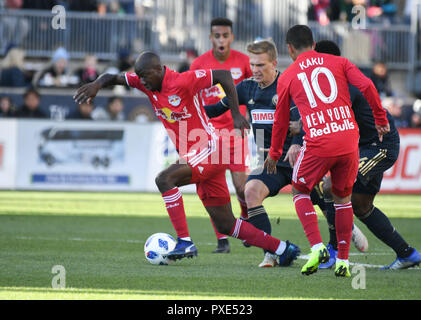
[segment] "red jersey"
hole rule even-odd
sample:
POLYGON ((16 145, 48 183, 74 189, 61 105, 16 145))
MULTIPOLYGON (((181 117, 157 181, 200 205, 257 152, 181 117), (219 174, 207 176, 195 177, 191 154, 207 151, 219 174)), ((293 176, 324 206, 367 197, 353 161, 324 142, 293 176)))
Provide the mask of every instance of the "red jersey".
POLYGON ((279 159, 282 153, 282 149, 289 125, 290 100, 292 99, 297 107, 301 116, 305 133, 304 139, 307 149, 311 149, 314 154, 321 157, 338 156, 358 151, 359 130, 352 111, 348 83, 357 87, 363 94, 372 108, 375 121, 377 125, 384 125, 388 123, 386 112, 381 105, 380 97, 371 80, 362 74, 360 70, 346 58, 327 54, 318 53, 314 51, 308 51, 299 55, 295 62, 279 77, 277 87, 278 101, 275 113, 270 152, 270 157, 275 160, 279 159))
MULTIPOLYGON (((214 57, 212 50, 208 51, 194 60, 190 67, 190 70, 205 69, 209 68, 212 69, 222 69, 230 71, 235 84, 236 85, 243 80, 252 76, 248 56, 238 51, 230 49, 230 54, 227 60, 221 63, 214 57)), ((220 84, 204 89, 201 93, 201 98, 204 105, 209 105, 218 103, 225 95, 224 91, 220 84)), ((231 130, 233 129, 233 120, 230 112, 227 112, 219 116, 211 119, 211 121, 215 128, 220 129, 225 128, 231 130)), ((246 106, 240 106, 240 111, 244 116, 246 111, 246 106)))
POLYGON ((189 159, 189 163, 193 166, 212 152, 216 151, 218 139, 214 132, 213 126, 209 124, 207 115, 199 98, 199 92, 203 89, 208 88, 213 85, 212 70, 208 69, 204 70, 188 71, 180 74, 166 67, 165 68, 165 74, 162 83, 161 91, 149 91, 142 84, 138 76, 134 73, 126 73, 125 75, 127 84, 131 87, 136 88, 145 93, 148 97, 152 105, 157 116, 164 125, 180 156, 189 159))

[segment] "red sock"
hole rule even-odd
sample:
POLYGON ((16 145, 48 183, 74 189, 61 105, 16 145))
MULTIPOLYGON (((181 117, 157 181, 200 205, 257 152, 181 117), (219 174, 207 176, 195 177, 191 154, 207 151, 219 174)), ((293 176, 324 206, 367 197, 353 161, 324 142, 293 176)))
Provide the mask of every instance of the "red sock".
POLYGON ((305 194, 300 194, 293 197, 294 202, 297 214, 302 224, 307 238, 311 246, 322 242, 320 232, 318 226, 317 215, 315 210, 312 204, 310 196, 305 194))
POLYGON ((227 235, 222 234, 218 232, 212 219, 210 219, 215 232, 216 236, 218 240, 223 239, 229 238, 227 236, 227 235))
POLYGON ((249 244, 263 249, 271 252, 275 253, 279 246, 281 242, 280 240, 273 237, 261 230, 256 228, 251 224, 246 221, 240 219, 236 219, 236 223, 234 227, 231 231, 230 236, 243 240, 244 240, 249 244))
POLYGON ((337 237, 338 256, 337 257, 344 260, 348 259, 349 255, 350 244, 352 235, 353 217, 353 211, 351 202, 344 204, 334 204, 336 213, 335 216, 335 225, 337 237))
POLYGON ((189 237, 189 233, 184 208, 182 195, 178 188, 176 187, 162 194, 163 199, 165 203, 168 214, 178 237, 182 238, 185 237, 189 237))
POLYGON ((248 210, 247 205, 244 199, 241 199, 238 195, 237 198, 239 202, 241 209, 241 218, 244 218, 242 219, 247 220, 248 218, 248 210))

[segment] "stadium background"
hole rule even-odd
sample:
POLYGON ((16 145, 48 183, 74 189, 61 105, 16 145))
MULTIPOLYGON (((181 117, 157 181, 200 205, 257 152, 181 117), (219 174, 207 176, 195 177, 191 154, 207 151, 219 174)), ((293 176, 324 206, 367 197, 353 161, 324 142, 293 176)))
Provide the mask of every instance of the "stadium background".
MULTIPOLYGON (((421 194, 421 128, 421 84, 420 15, 421 1, 333 1, 220 0, 208 1, 195 0, 45 1, 1 0, 0 5, 0 51, 2 55, 0 96, 3 102, 9 96, 11 106, 18 110, 24 102, 23 96, 28 88, 36 88, 40 95, 39 109, 46 115, 44 119, 22 119, 16 114, 11 116, 2 111, 0 122, 0 189, 29 190, 155 191, 154 176, 176 157, 175 151, 155 117, 148 101, 143 94, 120 87, 102 91, 94 102, 95 109, 87 115, 89 122, 83 120, 72 98, 76 88, 83 82, 81 75, 86 68, 86 61, 90 56, 95 75, 105 72, 119 72, 130 70, 137 53, 147 49, 159 52, 165 64, 177 70, 188 62, 188 58, 210 49, 209 27, 212 17, 225 16, 233 20, 235 40, 232 48, 245 52, 245 45, 253 39, 271 37, 279 48, 279 70, 285 69, 290 63, 285 44, 285 33, 290 26, 297 23, 308 24, 314 32, 316 40, 331 39, 339 44, 344 55, 361 68, 377 84, 384 105, 394 116, 400 131, 402 142, 399 160, 386 174, 382 188, 383 192, 421 194), (118 119, 111 122, 105 118, 109 98, 119 96, 124 107, 118 119), (62 5, 66 9, 63 28, 53 26, 52 22, 56 14, 50 9, 55 5, 62 5), (387 68, 385 76, 377 75, 374 66, 381 61, 387 68), (361 21, 352 10, 357 5, 363 5, 365 15, 361 21), (23 80, 19 83, 12 81, 11 74, 23 73, 23 80), (64 64, 62 72, 54 75, 54 66, 60 62, 64 64)), ((194 191, 193 186, 184 191, 194 191)))

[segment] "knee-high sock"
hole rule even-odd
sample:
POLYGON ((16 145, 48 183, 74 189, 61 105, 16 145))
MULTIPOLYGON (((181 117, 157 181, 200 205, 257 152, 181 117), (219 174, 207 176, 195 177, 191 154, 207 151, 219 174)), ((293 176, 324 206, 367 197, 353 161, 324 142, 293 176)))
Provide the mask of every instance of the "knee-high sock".
POLYGON ((167 211, 173 226, 179 238, 189 237, 189 232, 186 219, 184 208, 182 195, 178 188, 176 187, 162 194, 163 199, 165 203, 167 211))
POLYGON ((343 204, 334 204, 335 209, 336 213, 335 220, 336 233, 337 235, 338 259, 348 260, 349 255, 349 251, 351 240, 352 235, 353 217, 353 211, 351 202, 343 204))
POLYGON ((239 202, 239 204, 241 208, 241 218, 245 220, 248 219, 248 210, 247 205, 244 199, 240 198, 237 194, 237 198, 239 202))
POLYGON ((248 217, 247 222, 251 223, 253 226, 269 234, 271 234, 271 224, 268 216, 263 206, 259 206, 252 208, 248 209, 248 217))
POLYGON ((240 219, 236 219, 236 223, 230 233, 230 236, 243 240, 244 240, 249 244, 279 255, 283 253, 286 247, 286 243, 285 242, 275 238, 263 231, 256 228, 251 224, 244 220, 240 219))
POLYGON ((318 226, 317 215, 311 200, 310 196, 305 194, 300 194, 293 197, 294 202, 297 214, 302 224, 304 231, 309 242, 312 247, 317 244, 322 243, 320 232, 318 226))
MULTIPOLYGON (((251 223, 253 226, 267 233, 267 234, 271 234, 271 224, 268 216, 263 206, 259 206, 257 207, 248 209, 248 217, 247 222, 251 223)), ((266 254, 267 251, 264 250, 266 254)))
POLYGON ((396 230, 391 223, 387 216, 381 211, 377 208, 373 207, 372 211, 367 216, 360 218, 360 222, 361 220, 377 238, 390 247, 395 251, 398 257, 404 258, 409 256, 412 252, 408 244, 396 230))
POLYGON ((333 200, 326 200, 325 198, 326 212, 326 217, 328 225, 330 240, 329 238, 329 243, 332 245, 335 250, 337 250, 337 243, 335 221, 335 209, 334 205, 333 200))

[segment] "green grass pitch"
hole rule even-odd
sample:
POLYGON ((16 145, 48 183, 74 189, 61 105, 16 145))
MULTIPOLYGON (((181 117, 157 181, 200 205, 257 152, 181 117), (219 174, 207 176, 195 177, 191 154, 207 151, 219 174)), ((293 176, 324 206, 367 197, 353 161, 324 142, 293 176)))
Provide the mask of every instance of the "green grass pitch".
MULTIPOLYGON (((421 299, 421 270, 417 268, 397 271, 382 271, 378 267, 392 262, 395 258, 393 251, 376 239, 362 223, 355 221, 369 239, 369 252, 361 253, 351 246, 350 263, 363 264, 364 268, 355 268, 351 278, 336 278, 331 270, 322 270, 310 276, 301 276, 300 269, 306 260, 299 258, 290 268, 257 268, 263 257, 262 251, 257 248, 245 248, 238 239, 230 239, 231 254, 212 254, 216 241, 209 219, 196 195, 183 195, 191 235, 199 250, 198 258, 181 260, 168 266, 155 266, 148 263, 144 257, 143 246, 148 236, 157 232, 166 232, 175 235, 159 194, 35 192, 17 192, 1 191, 0 196, 0 299, 174 299, 193 300, 210 299, 250 299, 421 299), (65 267, 65 289, 52 289, 54 275, 51 270, 56 264, 65 267), (365 283, 365 288, 355 288, 365 283)), ((376 199, 376 205, 388 215, 396 228, 412 246, 421 249, 421 196, 379 195, 376 199)), ((309 246, 300 223, 296 216, 290 195, 281 195, 266 200, 265 205, 272 222, 273 236, 299 244, 304 254, 309 253, 309 246)), ((319 211, 319 225, 324 241, 328 240, 327 226, 323 216, 319 211)), ((239 217, 239 205, 233 196, 234 213, 239 217)))

